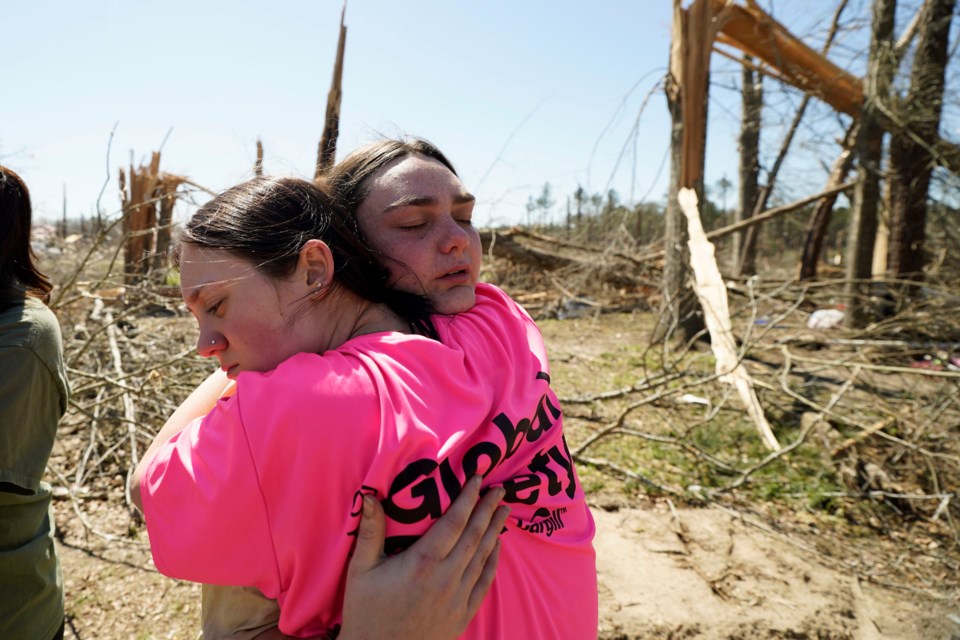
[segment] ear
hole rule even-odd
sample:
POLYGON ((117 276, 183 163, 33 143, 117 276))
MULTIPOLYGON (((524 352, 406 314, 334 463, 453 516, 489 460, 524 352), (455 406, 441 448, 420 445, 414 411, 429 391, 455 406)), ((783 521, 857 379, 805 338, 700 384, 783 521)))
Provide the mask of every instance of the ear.
POLYGON ((329 246, 320 239, 309 239, 300 251, 297 267, 297 278, 304 282, 307 287, 311 289, 321 290, 330 285, 333 279, 334 269, 334 260, 329 246))

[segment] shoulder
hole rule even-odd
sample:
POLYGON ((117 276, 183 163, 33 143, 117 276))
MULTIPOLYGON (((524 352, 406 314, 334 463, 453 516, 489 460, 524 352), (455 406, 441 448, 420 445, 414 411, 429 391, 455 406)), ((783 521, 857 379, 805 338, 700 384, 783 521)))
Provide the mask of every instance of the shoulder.
POLYGON ((442 341, 452 345, 461 345, 465 342, 482 341, 492 344, 518 342, 524 345, 530 341, 539 342, 539 329, 528 313, 513 299, 496 286, 484 283, 479 283, 476 290, 476 303, 473 308, 453 316, 435 316, 435 324, 442 341))
POLYGON ((323 452, 336 456, 348 450, 363 456, 367 450, 376 451, 379 434, 395 420, 393 407, 404 405, 413 398, 425 397, 432 384, 457 372, 456 352, 433 340, 399 334, 380 334, 360 337, 324 354, 299 353, 267 372, 243 372, 238 375, 235 396, 218 402, 219 411, 211 413, 208 419, 223 420, 227 430, 241 424, 254 456, 259 460, 282 460, 285 447, 310 447, 322 442, 323 452))
POLYGON ((433 315, 433 321, 443 341, 445 334, 467 331, 498 329, 534 325, 532 318, 521 306, 502 290, 492 284, 478 283, 476 287, 475 305, 469 309, 455 315, 433 315))
POLYGON ((24 301, 0 311, 0 346, 32 348, 30 349, 42 348, 48 344, 53 344, 59 348, 61 341, 61 335, 59 323, 53 312, 41 302, 28 296, 24 301))
POLYGON ((34 358, 14 358, 22 366, 28 363, 42 363, 56 381, 61 393, 66 394, 66 376, 63 361, 63 349, 59 322, 53 312, 39 300, 27 296, 21 304, 17 304, 0 312, 0 349, 30 353, 34 358))
POLYGON ((386 380, 401 377, 415 377, 425 363, 435 363, 438 367, 447 356, 449 349, 439 342, 420 336, 385 332, 361 336, 348 341, 339 347, 320 354, 310 353, 295 354, 269 372, 243 372, 238 377, 238 392, 250 399, 252 392, 267 398, 277 398, 281 392, 285 397, 315 398, 330 406, 340 398, 345 402, 356 402, 359 398, 376 396, 386 380))
POLYGON ((501 328, 509 330, 511 328, 524 331, 538 331, 535 322, 525 309, 502 290, 492 284, 479 283, 476 290, 476 305, 462 315, 469 317, 474 315, 501 328))
POLYGON ((476 287, 476 294, 477 304, 481 309, 486 308, 520 315, 529 318, 527 312, 515 301, 501 289, 494 285, 487 283, 478 283, 476 287))

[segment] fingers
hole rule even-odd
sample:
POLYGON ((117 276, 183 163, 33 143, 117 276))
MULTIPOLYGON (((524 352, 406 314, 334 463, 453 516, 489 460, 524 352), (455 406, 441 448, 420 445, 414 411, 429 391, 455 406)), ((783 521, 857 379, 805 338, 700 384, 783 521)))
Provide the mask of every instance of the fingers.
MULTIPOLYGON (((474 507, 477 503, 482 477, 474 476, 464 484, 460 494, 447 510, 414 545, 423 553, 438 560, 444 559, 459 542, 464 531, 473 519, 474 507)), ((494 509, 490 509, 490 514, 486 515, 488 520, 494 509)))
POLYGON ((369 495, 364 495, 362 499, 362 514, 359 526, 356 546, 348 570, 352 572, 369 570, 377 566, 385 556, 383 550, 385 535, 385 515, 381 504, 369 495))
MULTIPOLYGON (((487 566, 490 556, 499 549, 499 537, 509 512, 509 508, 505 506, 498 506, 489 521, 484 523, 486 527, 482 532, 474 552, 465 546, 463 553, 470 554, 462 580, 465 585, 472 585, 484 579, 483 572, 487 570, 487 566)), ((476 511, 480 510, 484 506, 481 502, 476 511)), ((495 491, 491 490, 488 495, 495 491)), ((463 534, 465 539, 467 534, 463 534)))
POLYGON ((468 614, 471 619, 475 615, 491 587, 495 576, 498 564, 501 547, 501 541, 497 538, 491 551, 484 564, 480 575, 470 594, 468 601, 468 614))
POLYGON ((492 538, 486 537, 490 549, 505 520, 508 509, 504 507, 504 513, 499 514, 498 507, 505 494, 503 487, 491 487, 473 510, 464 532, 460 537, 452 554, 461 558, 464 567, 466 567, 487 534, 491 532, 492 538))

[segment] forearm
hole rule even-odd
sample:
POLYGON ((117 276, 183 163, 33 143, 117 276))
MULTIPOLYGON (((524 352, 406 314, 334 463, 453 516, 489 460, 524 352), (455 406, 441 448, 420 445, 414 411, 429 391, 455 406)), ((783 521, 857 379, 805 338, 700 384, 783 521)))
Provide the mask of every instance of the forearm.
POLYGON ((165 423, 141 458, 131 480, 131 498, 136 506, 142 510, 142 505, 140 493, 140 482, 148 464, 158 449, 179 433, 196 418, 204 416, 212 410, 218 400, 234 384, 226 377, 226 373, 218 369, 205 380, 186 398, 165 423))
MULTIPOLYGON (((282 633, 276 626, 257 635, 254 640, 294 640, 294 636, 288 636, 282 633)), ((318 636, 315 638, 323 638, 328 636, 318 636)))

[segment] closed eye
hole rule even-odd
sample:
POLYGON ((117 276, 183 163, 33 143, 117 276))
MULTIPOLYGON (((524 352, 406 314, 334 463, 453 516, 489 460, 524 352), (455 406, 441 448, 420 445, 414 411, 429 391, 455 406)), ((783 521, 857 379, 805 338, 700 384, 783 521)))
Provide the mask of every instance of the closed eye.
POLYGON ((217 302, 213 305, 207 309, 207 313, 212 315, 216 314, 219 309, 221 308, 223 302, 222 300, 217 302))

